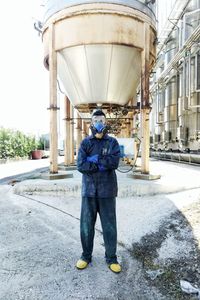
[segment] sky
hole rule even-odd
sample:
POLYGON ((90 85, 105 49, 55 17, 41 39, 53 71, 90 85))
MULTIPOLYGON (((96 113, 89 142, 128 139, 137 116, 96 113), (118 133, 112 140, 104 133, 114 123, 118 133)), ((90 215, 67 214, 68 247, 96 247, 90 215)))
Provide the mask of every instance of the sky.
POLYGON ((39 135, 49 132, 49 112, 47 108, 49 105, 49 72, 43 67, 43 48, 42 41, 34 27, 34 23, 37 19, 41 20, 43 13, 41 5, 42 0, 23 0, 13 1, 2 1, 0 12, 0 36, 1 40, 0 55, 0 127, 15 129, 22 131, 27 134, 32 134, 39 135))

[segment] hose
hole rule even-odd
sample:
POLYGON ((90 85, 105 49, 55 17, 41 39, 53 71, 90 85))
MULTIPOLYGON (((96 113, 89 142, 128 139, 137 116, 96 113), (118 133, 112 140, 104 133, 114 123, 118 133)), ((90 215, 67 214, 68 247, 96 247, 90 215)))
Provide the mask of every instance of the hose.
POLYGON ((138 141, 139 139, 139 143, 138 146, 139 144, 136 154, 135 159, 132 166, 131 167, 131 168, 125 171, 120 170, 118 166, 118 168, 117 171, 121 173, 127 173, 131 171, 131 169, 132 171, 134 167, 135 167, 139 152, 141 143, 141 141, 137 136, 138 141))

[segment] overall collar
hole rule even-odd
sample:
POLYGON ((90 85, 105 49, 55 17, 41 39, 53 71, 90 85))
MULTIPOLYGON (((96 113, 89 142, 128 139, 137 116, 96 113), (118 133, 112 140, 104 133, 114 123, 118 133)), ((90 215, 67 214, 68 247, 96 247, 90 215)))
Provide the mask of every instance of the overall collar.
POLYGON ((91 135, 90 134, 89 139, 93 139, 100 140, 105 139, 109 139, 109 138, 108 134, 105 134, 101 139, 97 139, 95 136, 91 135))

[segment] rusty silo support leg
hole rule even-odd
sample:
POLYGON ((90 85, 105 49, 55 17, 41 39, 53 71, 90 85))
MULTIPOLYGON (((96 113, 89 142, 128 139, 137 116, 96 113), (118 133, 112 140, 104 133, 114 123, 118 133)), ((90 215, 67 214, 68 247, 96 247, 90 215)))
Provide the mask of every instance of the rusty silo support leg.
POLYGON ((87 126, 85 121, 82 121, 82 139, 84 139, 87 135, 87 126))
POLYGON ((149 109, 142 109, 141 112, 141 121, 142 125, 141 130, 141 168, 141 173, 144 174, 149 174, 149 109))
POLYGON ((70 104, 70 164, 74 164, 74 109, 71 103, 70 104))
POLYGON ((86 136, 90 135, 89 134, 89 128, 87 124, 87 122, 85 122, 85 126, 84 124, 85 128, 86 136))
POLYGON ((133 150, 134 156, 134 160, 135 162, 137 158, 138 146, 138 142, 136 137, 138 133, 136 121, 137 121, 137 116, 135 113, 133 116, 133 122, 132 120, 133 126, 132 124, 133 131, 134 141, 133 150))
POLYGON ((58 146, 57 125, 57 108, 58 110, 57 103, 57 54, 55 50, 55 39, 54 24, 49 25, 49 69, 50 91, 50 108, 49 106, 50 114, 50 173, 54 174, 59 172, 58 171, 58 146))
POLYGON ((69 164, 70 166, 70 142, 71 138, 70 133, 70 103, 69 99, 65 96, 64 102, 65 106, 64 105, 65 109, 65 132, 64 149, 64 165, 68 166, 69 164))
POLYGON ((84 127, 84 121, 82 119, 82 141, 84 139, 86 135, 85 136, 84 127))
POLYGON ((127 127, 126 133, 126 137, 129 138, 130 138, 130 127, 131 123, 129 119, 127 119, 126 122, 126 129, 127 127))
POLYGON ((150 109, 149 102, 149 54, 150 48, 149 50, 150 38, 150 29, 148 24, 144 22, 144 43, 145 47, 142 52, 142 63, 141 84, 141 170, 142 174, 149 174, 149 137, 150 139, 149 132, 149 113, 150 109))
POLYGON ((82 138, 82 120, 78 114, 77 112, 77 119, 78 117, 77 121, 76 134, 76 158, 78 153, 79 148, 82 138))

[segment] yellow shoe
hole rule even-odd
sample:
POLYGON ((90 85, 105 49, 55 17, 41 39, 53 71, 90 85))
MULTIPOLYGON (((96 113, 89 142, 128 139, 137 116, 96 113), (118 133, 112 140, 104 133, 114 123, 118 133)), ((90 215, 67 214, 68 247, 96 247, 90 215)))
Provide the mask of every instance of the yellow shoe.
POLYGON ((121 268, 120 264, 116 263, 111 264, 109 266, 110 270, 114 272, 115 273, 120 273, 122 269, 121 268))
POLYGON ((88 265, 89 264, 85 261, 81 259, 79 259, 76 264, 76 268, 80 270, 85 269, 88 265))

